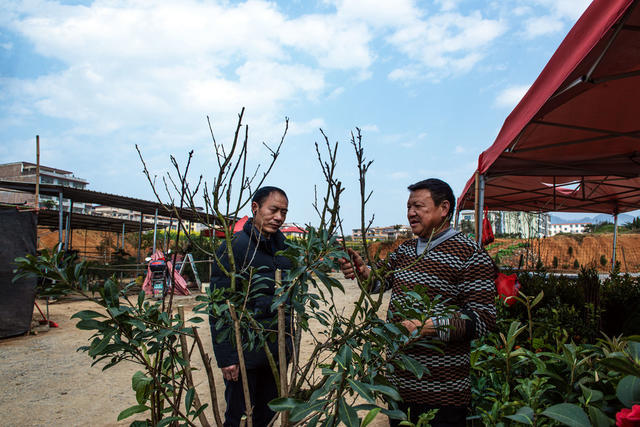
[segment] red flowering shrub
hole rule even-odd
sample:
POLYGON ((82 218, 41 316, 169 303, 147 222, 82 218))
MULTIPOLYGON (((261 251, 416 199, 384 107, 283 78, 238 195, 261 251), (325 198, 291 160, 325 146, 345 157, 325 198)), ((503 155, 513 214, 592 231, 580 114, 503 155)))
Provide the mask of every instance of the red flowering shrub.
POLYGON ((633 405, 632 409, 624 408, 616 414, 616 425, 619 427, 640 427, 640 405, 633 405))

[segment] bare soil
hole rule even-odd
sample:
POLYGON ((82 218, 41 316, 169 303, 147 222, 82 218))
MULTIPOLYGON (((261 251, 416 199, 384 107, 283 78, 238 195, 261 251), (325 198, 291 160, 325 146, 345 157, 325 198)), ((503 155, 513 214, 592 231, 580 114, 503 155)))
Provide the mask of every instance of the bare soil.
MULTIPOLYGON (((63 300, 49 305, 50 319, 59 324, 58 328, 37 325, 31 334, 0 340, 0 426, 112 426, 129 425, 136 416, 117 422, 117 416, 123 410, 136 404, 135 393, 131 388, 131 377, 140 367, 129 362, 123 362, 103 372, 104 362, 91 367, 92 360, 86 353, 76 351, 80 346, 87 345, 92 332, 75 328, 76 319, 69 319, 76 312, 87 309, 96 309, 95 304, 82 300, 63 300)), ((199 357, 193 357, 194 379, 198 393, 203 401, 210 403, 208 383, 199 357)), ((341 279, 346 291, 344 297, 335 299, 338 308, 348 310, 359 294, 354 282, 341 279)), ((218 406, 224 413, 223 383, 221 373, 213 361, 218 393, 218 406)), ((175 303, 184 305, 187 319, 191 317, 196 295, 177 297, 175 303)), ((201 323, 199 330, 208 353, 213 356, 210 333, 207 323, 201 323)), ((302 345, 302 358, 308 358, 311 350, 311 340, 307 338, 302 345)), ((386 416, 380 415, 371 425, 375 427, 388 426, 386 416)), ((41 318, 40 314, 34 309, 34 325, 41 318)), ((207 409, 209 421, 213 423, 213 413, 207 409)), ((38 301, 41 308, 45 311, 46 301, 38 301)), ((382 308, 386 309, 386 301, 382 308)))

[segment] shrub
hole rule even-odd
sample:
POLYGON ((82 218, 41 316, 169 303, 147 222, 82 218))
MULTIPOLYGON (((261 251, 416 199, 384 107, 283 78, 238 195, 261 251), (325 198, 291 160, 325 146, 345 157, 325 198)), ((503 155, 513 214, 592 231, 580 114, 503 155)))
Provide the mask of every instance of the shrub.
POLYGON ((553 268, 557 268, 558 267, 558 263, 559 261, 557 256, 554 256, 553 259, 552 264, 553 268))
POLYGON ((580 268, 580 265, 578 260, 576 259, 575 261, 574 259, 573 268, 577 269, 580 268))
POLYGON ((607 258, 603 253, 600 258, 600 263, 603 267, 607 265, 608 261, 607 262, 607 258))

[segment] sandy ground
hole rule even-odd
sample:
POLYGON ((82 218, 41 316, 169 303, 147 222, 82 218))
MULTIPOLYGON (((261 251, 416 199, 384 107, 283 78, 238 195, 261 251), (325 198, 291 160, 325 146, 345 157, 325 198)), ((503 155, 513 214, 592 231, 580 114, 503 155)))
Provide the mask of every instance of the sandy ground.
MULTIPOLYGON (((91 368, 92 359, 85 353, 76 351, 78 347, 86 345, 91 332, 75 328, 76 319, 69 319, 73 314, 82 310, 95 308, 94 303, 83 301, 61 301, 49 305, 50 318, 59 324, 59 328, 37 327, 38 333, 0 340, 0 426, 108 426, 129 425, 135 416, 117 423, 117 415, 127 407, 137 404, 131 385, 131 377, 140 367, 131 363, 123 362, 106 371, 102 371, 103 362, 91 368)), ((198 356, 194 361, 195 367, 200 368, 193 374, 197 389, 202 400, 209 401, 208 383, 198 356)), ((343 281, 347 293, 336 303, 346 307, 356 300, 357 289, 353 282, 343 281)), ((224 411, 223 387, 222 377, 214 362, 220 410, 224 411)), ((191 310, 196 303, 194 295, 177 298, 176 304, 184 305, 189 319, 191 310)), ((200 324, 200 330, 206 350, 212 355, 210 333, 206 324, 200 324)), ((380 416, 371 425, 375 427, 387 426, 386 417, 380 416)), ((304 359, 306 350, 308 358, 309 346, 302 345, 304 359)), ((213 414, 207 409, 209 421, 213 423, 213 414)), ((33 319, 41 318, 36 310, 33 319)), ((45 304, 40 300, 40 305, 44 311, 45 304)))

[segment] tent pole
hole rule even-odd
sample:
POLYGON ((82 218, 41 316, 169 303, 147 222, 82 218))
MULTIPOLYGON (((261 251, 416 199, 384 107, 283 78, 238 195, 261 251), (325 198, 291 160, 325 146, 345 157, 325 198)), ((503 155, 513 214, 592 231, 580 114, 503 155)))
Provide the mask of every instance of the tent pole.
POLYGON ((153 244, 153 252, 151 253, 155 253, 156 249, 157 229, 158 211, 156 207, 155 211, 154 220, 154 225, 153 244))
POLYGON ((460 213, 460 209, 457 209, 456 211, 454 225, 454 229, 458 229, 460 213))
POLYGON ((484 175, 480 174, 479 177, 479 185, 478 218, 478 243, 482 245, 483 233, 483 229, 482 224, 484 208, 485 183, 484 175))
POLYGON ((611 261, 612 267, 610 268, 612 268, 611 272, 613 275, 614 269, 615 271, 616 257, 617 235, 618 221, 618 214, 619 213, 615 212, 614 217, 614 229, 613 246, 612 263, 611 261))
POLYGON ((479 209, 478 211, 479 203, 479 171, 476 171, 475 174, 474 185, 475 183, 475 194, 474 205, 475 213, 474 217, 475 219, 475 225, 474 230, 476 238, 477 238, 479 231, 479 209))

